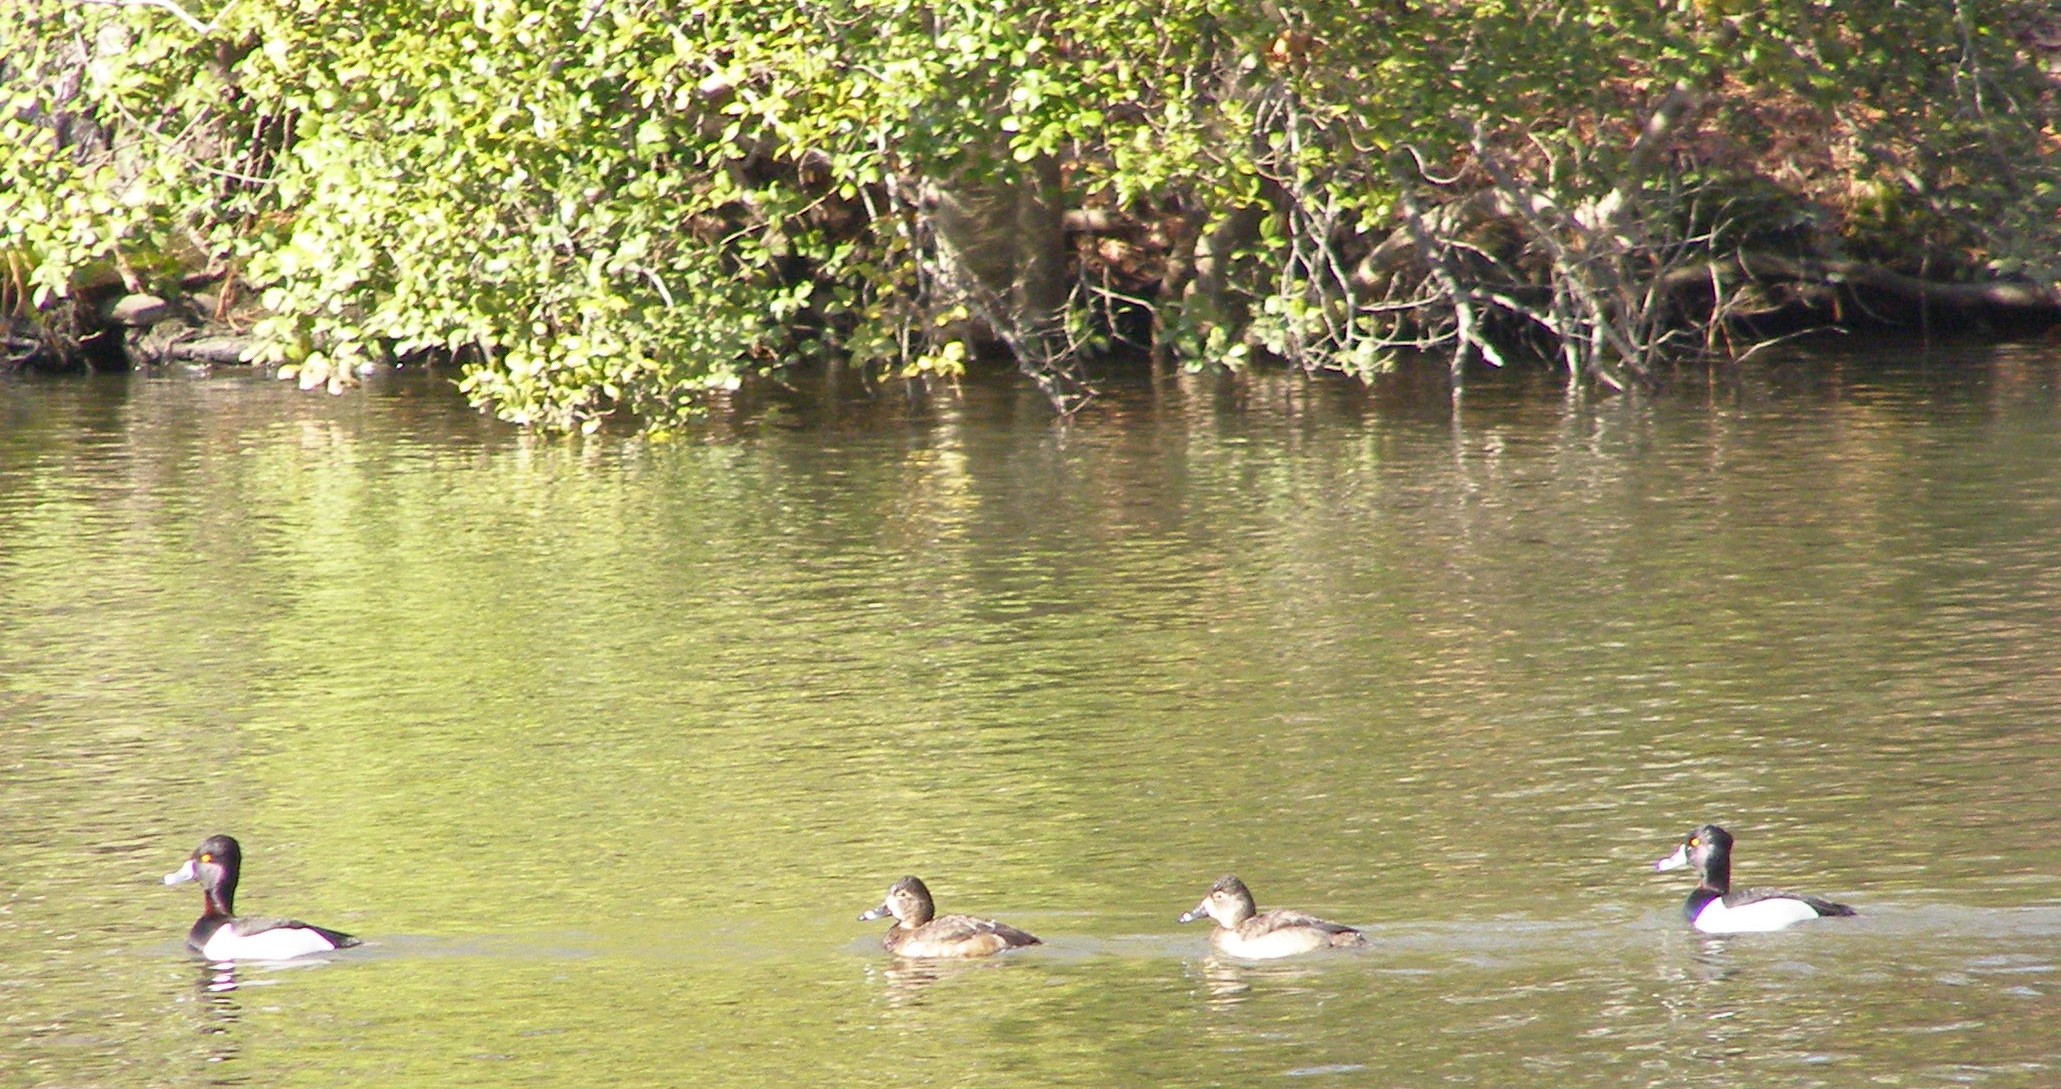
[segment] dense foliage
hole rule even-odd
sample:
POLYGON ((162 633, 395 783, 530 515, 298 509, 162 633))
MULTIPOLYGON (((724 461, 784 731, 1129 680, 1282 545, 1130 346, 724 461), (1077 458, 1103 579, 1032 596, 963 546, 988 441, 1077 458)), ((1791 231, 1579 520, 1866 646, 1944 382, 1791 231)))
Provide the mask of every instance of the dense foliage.
POLYGON ((205 268, 226 276, 217 310, 249 321, 257 358, 324 381, 397 354, 442 352, 464 361, 469 394, 506 418, 571 429, 623 412, 660 427, 692 410, 697 392, 824 353, 904 375, 952 371, 973 329, 1000 335, 1028 366, 1049 374, 1117 336, 1150 342, 1192 365, 1242 365, 1257 355, 1366 374, 1403 346, 1499 356, 1497 344, 1537 342, 1579 373, 1617 385, 1649 365, 1685 324, 1653 286, 1690 262, 1752 246, 1874 260, 1928 275, 2057 277, 2055 92, 2036 46, 2061 30, 2043 4, 2006 0, 1913 4, 1890 0, 1310 0, 1301 4, 1179 0, 1067 2, 854 0, 191 0, 13 0, 0 15, 0 252, 11 306, 47 308, 114 274, 145 287, 205 268), (1038 235, 1038 215, 1066 217, 1062 262, 1018 256, 984 279, 977 248, 1038 235), (1025 320, 1045 349, 1007 332, 1038 292, 1008 293, 1010 279, 1061 281, 1060 329, 1025 320), (940 206, 973 208, 988 234, 940 231, 940 206))

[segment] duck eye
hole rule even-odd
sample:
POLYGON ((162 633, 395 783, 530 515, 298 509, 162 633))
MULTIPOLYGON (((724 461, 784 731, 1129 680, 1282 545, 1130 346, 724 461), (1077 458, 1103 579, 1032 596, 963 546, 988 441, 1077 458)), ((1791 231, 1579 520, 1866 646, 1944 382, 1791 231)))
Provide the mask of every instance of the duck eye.
POLYGON ((1693 847, 1700 846, 1700 838, 1692 836, 1688 841, 1688 846, 1693 847))
POLYGON ((199 857, 199 861, 202 863, 210 863, 213 861, 213 857, 211 853, 202 853, 199 857))

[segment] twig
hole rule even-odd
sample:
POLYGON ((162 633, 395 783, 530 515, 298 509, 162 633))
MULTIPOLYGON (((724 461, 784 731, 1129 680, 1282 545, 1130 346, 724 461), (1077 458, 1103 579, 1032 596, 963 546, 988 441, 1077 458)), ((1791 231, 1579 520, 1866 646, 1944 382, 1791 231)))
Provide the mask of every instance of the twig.
POLYGON ((239 0, 231 0, 210 21, 203 23, 173 0, 71 0, 72 3, 125 8, 156 8, 172 14, 200 36, 208 36, 235 7, 239 0))

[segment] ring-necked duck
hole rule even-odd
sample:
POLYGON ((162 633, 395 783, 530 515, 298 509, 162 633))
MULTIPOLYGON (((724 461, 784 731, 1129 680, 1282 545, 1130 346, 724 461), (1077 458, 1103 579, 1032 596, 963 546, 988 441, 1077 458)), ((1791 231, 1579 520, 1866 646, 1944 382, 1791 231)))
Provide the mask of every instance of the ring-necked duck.
POLYGON ((187 944, 203 956, 214 961, 253 960, 283 960, 358 945, 360 940, 347 934, 292 920, 236 918, 232 908, 240 870, 240 844, 231 836, 215 835, 200 843, 180 869, 162 878, 167 887, 198 879, 204 894, 204 912, 188 933, 187 944))
POLYGON ((1259 914, 1251 891, 1235 876, 1227 875, 1217 880, 1196 908, 1180 916, 1178 921, 1185 924, 1208 916, 1218 924, 1211 934, 1212 947, 1218 952, 1241 959, 1268 959, 1289 956, 1329 947, 1363 946, 1366 940, 1357 929, 1292 910, 1276 909, 1259 914))
POLYGON ((1853 908, 1808 895, 1773 889, 1730 890, 1730 855, 1734 839, 1724 828, 1708 823, 1692 831, 1673 854, 1654 863, 1654 871, 1666 871, 1693 864, 1698 868, 1699 881, 1685 903, 1684 915, 1696 929, 1710 934, 1776 931, 1798 922, 1825 916, 1854 916, 1853 908))
POLYGON ((1013 948, 1041 944, 1040 939, 1024 931, 997 922, 959 914, 936 916, 932 896, 920 878, 908 875, 891 885, 882 904, 861 914, 858 921, 869 921, 892 915, 896 922, 883 936, 882 945, 891 954, 911 958, 982 957, 1013 948))

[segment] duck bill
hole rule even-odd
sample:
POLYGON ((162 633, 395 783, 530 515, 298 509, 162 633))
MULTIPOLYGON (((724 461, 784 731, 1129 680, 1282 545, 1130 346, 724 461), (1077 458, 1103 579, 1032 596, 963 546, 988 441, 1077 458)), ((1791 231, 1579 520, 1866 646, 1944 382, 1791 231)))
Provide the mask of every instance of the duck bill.
POLYGON ((180 869, 163 877, 163 884, 167 886, 175 886, 193 880, 197 877, 197 867, 195 861, 189 858, 180 869))
POLYGON ((1177 922, 1185 924, 1200 920, 1208 917, 1207 908, 1207 901, 1184 913, 1178 917, 1177 922))
POLYGON ((1676 869, 1688 865, 1689 861, 1687 846, 1685 844, 1678 847, 1673 854, 1654 863, 1653 868, 1657 873, 1676 869))
POLYGON ((889 916, 891 912, 889 904, 885 902, 864 912, 858 916, 858 921, 872 921, 889 916))

